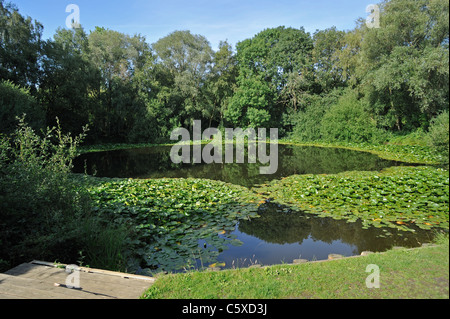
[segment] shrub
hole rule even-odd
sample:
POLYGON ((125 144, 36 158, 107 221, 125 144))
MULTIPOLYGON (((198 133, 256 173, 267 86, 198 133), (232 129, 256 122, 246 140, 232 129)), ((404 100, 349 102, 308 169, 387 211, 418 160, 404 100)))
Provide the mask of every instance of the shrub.
POLYGON ((90 195, 84 190, 82 180, 71 173, 72 161, 77 153, 76 149, 86 135, 84 133, 76 137, 62 134, 59 127, 46 130, 44 137, 37 135, 34 130, 27 125, 22 117, 16 130, 10 137, 0 137, 0 243, 0 259, 5 267, 5 260, 11 266, 34 259, 38 259, 68 263, 77 263, 81 253, 92 258, 85 261, 95 267, 95 263, 103 263, 103 259, 107 257, 111 261, 115 258, 112 254, 122 255, 113 245, 123 249, 123 242, 109 244, 109 250, 104 253, 103 241, 96 242, 94 246, 90 241, 111 236, 115 230, 92 213, 90 195))
POLYGON ((292 139, 306 142, 309 141, 316 141, 322 139, 321 130, 321 123, 325 114, 330 107, 330 104, 336 103, 338 97, 334 94, 330 94, 323 97, 310 95, 307 98, 305 108, 292 115, 290 120, 293 125, 291 136, 292 139))
POLYGON ((391 144, 400 145, 427 146, 427 133, 421 128, 419 128, 414 131, 410 132, 392 132, 388 142, 391 144))
POLYGON ((0 249, 0 257, 12 261, 22 261, 22 258, 49 258, 55 250, 62 252, 61 258, 72 254, 71 248, 75 243, 67 243, 76 237, 75 231, 78 220, 88 211, 88 199, 76 186, 70 175, 71 161, 75 155, 76 147, 80 142, 83 136, 74 139, 70 135, 62 136, 59 129, 48 129, 44 138, 39 137, 32 128, 26 125, 23 116, 19 122, 19 126, 10 138, 3 137, 0 146, 0 191, 1 239, 4 243, 0 249))
POLYGON ((372 119, 370 115, 365 109, 363 102, 357 99, 356 93, 350 92, 340 98, 338 102, 332 106, 325 114, 321 123, 321 130, 322 138, 326 141, 334 142, 338 141, 360 143, 378 143, 385 140, 386 138, 385 132, 377 128, 376 121, 372 119))
POLYGON ((30 126, 34 129, 39 129, 43 127, 45 122, 45 115, 44 111, 27 89, 22 88, 9 81, 0 80, 0 85, 0 133, 10 134, 16 129, 16 117, 26 114, 26 118, 30 126))
POLYGON ((449 161, 449 115, 448 111, 445 111, 432 120, 427 137, 428 144, 444 157, 444 160, 447 164, 449 161))

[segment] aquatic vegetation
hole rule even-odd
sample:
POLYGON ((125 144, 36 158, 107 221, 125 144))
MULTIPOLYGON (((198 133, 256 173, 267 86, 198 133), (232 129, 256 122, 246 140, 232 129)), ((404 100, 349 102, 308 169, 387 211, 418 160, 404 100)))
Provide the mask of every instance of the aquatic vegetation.
POLYGON ((221 249, 226 249, 227 245, 240 245, 241 243, 229 234, 239 221, 257 217, 257 203, 261 198, 243 187, 222 182, 203 179, 165 179, 143 180, 121 179, 91 179, 89 191, 96 205, 94 211, 108 222, 132 227, 134 235, 129 241, 130 259, 134 259, 136 263, 135 268, 144 268, 173 271, 185 268, 195 267, 198 262, 205 263, 214 261, 221 249))
POLYGON ((336 219, 345 219, 349 222, 353 222, 359 219, 363 224, 363 228, 371 226, 380 227, 390 227, 412 232, 417 227, 423 229, 441 228, 448 229, 449 211, 449 171, 432 167, 392 167, 379 172, 351 172, 329 175, 294 175, 259 187, 256 191, 261 195, 271 198, 275 201, 298 209, 325 217, 332 217, 336 219))
MULTIPOLYGON (((153 274, 160 271, 177 271, 187 269, 204 269, 210 266, 225 267, 219 255, 231 246, 242 244, 233 232, 238 223, 243 226, 248 224, 246 220, 258 218, 261 213, 258 209, 269 202, 285 205, 283 209, 292 209, 316 215, 354 223, 355 227, 366 229, 374 227, 384 229, 387 237, 394 230, 420 233, 417 230, 448 229, 449 195, 449 174, 447 170, 429 166, 403 166, 387 168, 381 171, 347 171, 342 173, 293 175, 250 188, 215 180, 184 178, 127 179, 94 178, 86 177, 88 188, 95 205, 94 211, 101 219, 115 227, 128 227, 132 235, 128 240, 126 257, 129 262, 128 271, 142 271, 153 274)), ((296 153, 285 165, 295 163, 295 159, 304 158, 303 153, 296 153)), ((323 161, 314 161, 316 166, 325 165, 325 155, 323 161)), ((351 158, 344 156, 345 162, 347 167, 351 158)), ((247 183, 251 178, 248 174, 238 174, 247 177, 247 183)), ((357 167, 361 160, 356 160, 353 166, 357 167)))

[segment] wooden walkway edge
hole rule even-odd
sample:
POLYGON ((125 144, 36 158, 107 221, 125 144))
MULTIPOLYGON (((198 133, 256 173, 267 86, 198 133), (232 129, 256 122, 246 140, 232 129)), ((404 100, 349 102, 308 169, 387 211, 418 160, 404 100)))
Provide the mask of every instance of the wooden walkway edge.
POLYGON ((93 269, 84 267, 75 267, 72 271, 70 266, 38 261, 22 264, 4 273, 0 273, 0 299, 138 299, 154 282, 156 278, 97 269, 93 269))

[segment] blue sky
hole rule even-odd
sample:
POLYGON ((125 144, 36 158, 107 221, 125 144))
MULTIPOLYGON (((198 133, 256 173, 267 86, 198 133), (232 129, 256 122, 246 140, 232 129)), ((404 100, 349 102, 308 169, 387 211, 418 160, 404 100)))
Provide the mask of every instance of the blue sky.
POLYGON ((307 32, 313 33, 318 29, 322 30, 334 26, 341 30, 353 29, 358 18, 367 17, 366 8, 369 4, 378 3, 378 0, 232 0, 127 0, 123 1, 113 0, 5 0, 17 5, 21 13, 41 22, 44 26, 44 38, 51 38, 58 27, 65 27, 66 18, 70 15, 65 11, 68 4, 76 4, 80 9, 80 18, 82 26, 88 31, 100 26, 132 35, 138 33, 146 37, 148 43, 152 43, 176 30, 189 30, 193 33, 205 36, 210 42, 214 50, 218 48, 220 40, 226 40, 234 46, 238 42, 251 37, 265 29, 282 25, 288 27, 298 28, 303 26, 307 32))

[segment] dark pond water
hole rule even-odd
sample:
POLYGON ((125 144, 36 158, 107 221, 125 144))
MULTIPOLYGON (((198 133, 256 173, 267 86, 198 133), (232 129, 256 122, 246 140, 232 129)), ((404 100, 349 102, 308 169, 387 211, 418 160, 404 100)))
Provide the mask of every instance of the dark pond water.
POLYGON ((273 203, 269 203, 261 206, 259 213, 261 217, 250 221, 241 221, 233 233, 243 244, 237 247, 231 246, 229 250, 224 250, 218 257, 218 262, 225 262, 225 268, 232 268, 247 267, 254 264, 269 265, 284 263, 292 263, 294 259, 321 260, 327 259, 329 254, 340 254, 344 256, 360 255, 364 251, 379 252, 389 250, 394 246, 411 247, 417 247, 432 240, 432 233, 417 228, 415 232, 407 232, 391 229, 371 227, 363 230, 361 222, 350 223, 343 220, 335 220, 331 218, 325 218, 291 210, 273 203))
MULTIPOLYGON (((216 261, 225 263, 225 268, 244 267, 254 264, 268 265, 284 263, 292 263, 294 259, 320 260, 326 259, 329 254, 334 253, 346 256, 358 255, 363 251, 386 251, 394 246, 415 247, 432 240, 431 233, 417 229, 415 233, 375 228, 363 229, 360 222, 349 223, 344 220, 335 220, 328 218, 322 218, 301 212, 297 212, 270 202, 260 206, 259 218, 238 223, 233 233, 224 235, 221 241, 226 243, 230 235, 243 243, 239 246, 227 245, 227 249, 219 249, 216 261)), ((155 147, 83 154, 74 161, 74 172, 91 174, 101 177, 137 178, 203 178, 223 181, 247 187, 295 174, 328 174, 356 170, 362 171, 377 170, 392 166, 405 165, 399 162, 384 160, 373 154, 332 148, 303 147, 287 145, 279 145, 279 163, 277 173, 272 175, 260 175, 259 170, 261 164, 173 164, 170 159, 170 147, 155 147)), ((209 243, 199 239, 199 249, 215 250, 209 243)), ((208 266, 201 261, 198 261, 198 268, 208 266)))
POLYGON ((76 173, 82 173, 86 172, 91 175, 102 177, 135 178, 143 179, 150 178, 202 178, 223 181, 248 187, 296 174, 330 174, 354 170, 367 171, 380 170, 384 168, 404 164, 400 162, 384 160, 375 155, 368 153, 335 148, 304 147, 288 145, 279 145, 278 158, 278 169, 276 173, 271 175, 261 175, 259 170, 262 165, 258 162, 254 164, 245 163, 217 164, 173 164, 170 158, 171 147, 166 146, 113 151, 89 153, 82 155, 75 159, 74 164, 76 173))

